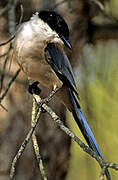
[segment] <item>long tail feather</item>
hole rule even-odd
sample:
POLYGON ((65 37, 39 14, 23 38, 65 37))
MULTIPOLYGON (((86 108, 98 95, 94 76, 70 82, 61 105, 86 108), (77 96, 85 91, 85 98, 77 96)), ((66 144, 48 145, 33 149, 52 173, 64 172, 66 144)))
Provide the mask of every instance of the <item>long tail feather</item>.
MULTIPOLYGON (((76 122, 78 125, 82 133, 88 144, 90 148, 96 152, 101 158, 102 160, 103 158, 103 156, 99 148, 92 132, 82 112, 80 108, 80 106, 73 93, 71 89, 69 89, 72 100, 72 101, 74 108, 72 111, 72 113, 76 122)), ((111 178, 108 170, 105 171, 107 179, 110 180, 111 180, 111 178)))

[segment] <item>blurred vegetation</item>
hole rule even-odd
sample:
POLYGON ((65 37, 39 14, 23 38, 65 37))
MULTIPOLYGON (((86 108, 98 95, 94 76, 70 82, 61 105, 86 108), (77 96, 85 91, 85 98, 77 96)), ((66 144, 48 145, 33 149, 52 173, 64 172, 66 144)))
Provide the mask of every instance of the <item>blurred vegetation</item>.
MULTIPOLYGON (((113 15, 117 17, 118 17, 118 1, 116 0, 111 0, 107 3, 109 4, 109 8, 113 15)), ((106 2, 107 2, 107 1, 106 0, 106 2)), ((108 7, 108 6, 107 5, 107 7, 108 7)))
MULTIPOLYGON (((115 41, 111 41, 106 43, 100 43, 95 46, 90 45, 86 45, 84 49, 83 54, 79 60, 79 65, 75 72, 77 80, 81 81, 78 83, 82 109, 93 132, 97 141, 106 161, 118 162, 118 156, 117 152, 118 146, 118 139, 117 141, 118 133, 118 82, 118 45, 115 41)), ((92 179, 97 180, 99 177, 100 169, 97 163, 87 155, 72 141, 71 155, 72 155, 70 166, 70 170, 68 175, 67 180, 72 180, 70 179, 78 180, 79 177, 83 180, 87 180, 92 179)), ((78 133, 78 128, 76 124, 71 117, 69 119, 69 123, 72 130, 83 140, 81 133, 78 133)), ((118 173, 110 169, 111 175, 113 180, 118 180, 118 173)), ((70 117, 70 114, 67 115, 70 117)))
MULTIPOLYGON (((76 80, 78 83, 79 92, 81 99, 80 103, 83 111, 88 122, 92 130, 100 148, 106 161, 118 162, 118 155, 117 151, 118 147, 118 42, 113 40, 106 42, 100 42, 94 46, 90 44, 86 45, 83 50, 83 54, 79 58, 79 62, 78 66, 75 71, 76 80)), ((100 169, 97 163, 90 157, 80 149, 76 143, 72 141, 71 152, 71 160, 69 172, 66 180, 71 180, 72 178, 75 180, 81 179, 84 180, 92 180, 90 179, 98 180, 100 173, 100 169)), ((112 0, 110 1, 106 1, 106 10, 118 19, 118 0, 112 0)), ((85 142, 82 136, 80 130, 78 133, 78 128, 76 124, 70 115, 70 113, 66 113, 69 120, 70 127, 78 136, 80 138, 85 142)), ((110 175, 111 173, 112 180, 118 180, 118 174, 115 170, 110 170, 110 175)), ((98 17, 94 20, 102 21, 101 17, 98 17)))

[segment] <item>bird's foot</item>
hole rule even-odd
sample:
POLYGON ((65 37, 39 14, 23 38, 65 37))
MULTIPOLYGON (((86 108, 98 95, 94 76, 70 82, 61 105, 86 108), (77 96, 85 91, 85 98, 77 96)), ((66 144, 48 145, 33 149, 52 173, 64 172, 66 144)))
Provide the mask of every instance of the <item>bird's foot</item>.
MULTIPOLYGON (((31 94, 34 94, 39 95, 41 92, 41 90, 38 86, 39 82, 37 81, 35 81, 31 83, 28 88, 28 92, 31 94)), ((46 100, 44 99, 43 98, 39 104, 38 102, 38 107, 40 107, 43 114, 44 113, 47 111, 41 106, 45 103, 46 103, 46 100)))
POLYGON ((38 86, 39 82, 37 81, 33 82, 33 83, 29 85, 28 90, 28 91, 30 94, 34 94, 39 95, 41 92, 41 90, 38 86))

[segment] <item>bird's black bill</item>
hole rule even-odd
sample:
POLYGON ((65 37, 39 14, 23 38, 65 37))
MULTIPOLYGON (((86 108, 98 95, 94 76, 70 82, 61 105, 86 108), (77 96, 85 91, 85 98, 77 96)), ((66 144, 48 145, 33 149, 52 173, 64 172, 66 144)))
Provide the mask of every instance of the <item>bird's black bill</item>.
POLYGON ((69 40, 67 39, 63 36, 61 36, 61 38, 66 46, 71 50, 72 50, 72 46, 69 40))

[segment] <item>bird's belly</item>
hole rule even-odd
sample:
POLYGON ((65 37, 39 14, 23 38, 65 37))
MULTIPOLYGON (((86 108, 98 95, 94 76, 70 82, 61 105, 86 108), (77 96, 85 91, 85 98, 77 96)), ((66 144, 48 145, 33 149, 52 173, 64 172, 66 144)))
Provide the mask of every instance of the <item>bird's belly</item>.
POLYGON ((62 82, 60 80, 57 76, 56 74, 48 63, 43 63, 41 60, 41 62, 36 60, 36 62, 34 59, 30 61, 30 60, 29 58, 27 62, 25 58, 25 62, 22 64, 22 68, 25 74, 32 79, 40 82, 42 85, 51 89, 54 89, 54 87, 60 87, 62 86, 62 82))
POLYGON ((56 74, 51 67, 47 62, 45 59, 44 49, 45 45, 40 42, 41 43, 37 43, 41 46, 36 46, 35 43, 35 41, 29 41, 31 40, 25 41, 23 39, 22 43, 18 42, 16 38, 16 40, 14 44, 15 48, 14 50, 14 54, 18 63, 26 75, 30 78, 34 80, 39 81, 42 85, 51 89, 51 90, 57 87, 61 87, 62 86, 62 82, 60 80, 57 76, 56 74))

